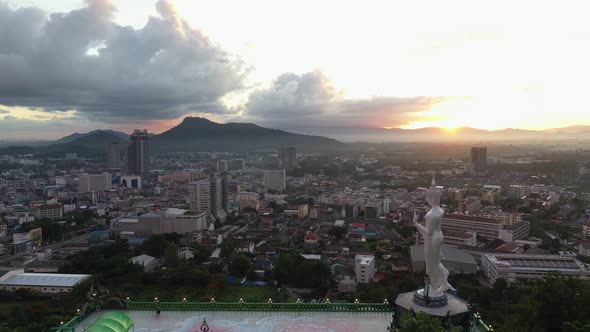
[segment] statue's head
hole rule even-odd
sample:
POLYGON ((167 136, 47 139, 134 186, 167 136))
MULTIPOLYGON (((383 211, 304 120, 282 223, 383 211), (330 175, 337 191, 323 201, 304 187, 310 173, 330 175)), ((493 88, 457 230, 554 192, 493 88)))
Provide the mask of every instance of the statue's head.
POLYGON ((441 192, 436 186, 436 184, 434 176, 433 175, 431 186, 426 192, 426 200, 431 207, 438 206, 439 206, 441 198, 442 193, 441 192))

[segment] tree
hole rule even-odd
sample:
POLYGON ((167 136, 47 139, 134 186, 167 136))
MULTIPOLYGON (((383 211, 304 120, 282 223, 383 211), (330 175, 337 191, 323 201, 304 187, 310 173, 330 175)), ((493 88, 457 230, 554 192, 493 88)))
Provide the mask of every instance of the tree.
POLYGON ((497 279, 493 286, 494 291, 497 298, 502 298, 504 294, 504 293, 508 288, 508 284, 506 280, 502 278, 498 278, 500 279, 497 279))
POLYGON ((346 235, 347 231, 344 227, 336 226, 334 226, 328 230, 328 234, 336 238, 337 241, 341 241, 344 237, 346 235))
POLYGON ((180 260, 178 256, 178 249, 175 244, 169 243, 167 247, 165 249, 165 255, 164 255, 166 263, 169 266, 175 266, 179 264, 180 260))
POLYGON ((148 255, 158 258, 164 256, 166 248, 170 243, 170 241, 166 240, 163 236, 159 235, 152 235, 151 237, 144 241, 138 249, 139 253, 144 252, 148 255))
POLYGON ((393 332, 436 332, 459 331, 463 330, 459 327, 452 327, 449 329, 445 328, 440 320, 425 313, 419 311, 415 316, 409 315, 403 315, 401 318, 400 325, 399 329, 394 327, 389 331, 393 332))
POLYGON ((233 275, 241 277, 245 276, 248 271, 252 265, 252 264, 249 258, 242 254, 236 254, 232 259, 229 268, 229 272, 233 275))
POLYGON ((292 255, 288 254, 281 253, 278 258, 273 270, 273 278, 280 283, 289 283, 291 277, 296 267, 295 260, 292 255))
POLYGON ((327 266, 322 262, 318 260, 309 260, 305 259, 302 263, 298 265, 293 274, 291 282, 298 288, 328 288, 331 280, 331 273, 327 266))

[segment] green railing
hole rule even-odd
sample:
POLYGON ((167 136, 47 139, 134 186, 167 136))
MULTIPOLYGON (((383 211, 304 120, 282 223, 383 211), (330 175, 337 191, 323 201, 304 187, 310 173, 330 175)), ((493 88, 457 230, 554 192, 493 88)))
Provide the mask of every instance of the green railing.
POLYGON ((54 327, 50 329, 50 332, 74 332, 76 328, 80 323, 82 319, 79 314, 78 314, 73 317, 73 318, 66 322, 62 324, 58 327, 54 327))
POLYGON ((127 302, 127 310, 157 310, 158 308, 163 311, 270 311, 301 311, 346 312, 388 312, 393 311, 388 303, 275 303, 217 302, 212 301, 210 302, 127 302))

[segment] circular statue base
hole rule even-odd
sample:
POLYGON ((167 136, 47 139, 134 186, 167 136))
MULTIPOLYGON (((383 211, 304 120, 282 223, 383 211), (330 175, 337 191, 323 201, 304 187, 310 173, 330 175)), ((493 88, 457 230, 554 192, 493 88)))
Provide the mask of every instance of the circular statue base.
POLYGON ((432 316, 443 317, 451 317, 455 319, 460 320, 464 317, 468 316, 469 310, 467 301, 448 293, 442 294, 437 294, 434 296, 429 296, 429 303, 426 303, 422 289, 416 291, 399 294, 395 302, 396 312, 396 316, 400 317, 402 314, 424 312, 432 316))
POLYGON ((413 300, 417 304, 424 307, 434 308, 447 306, 448 302, 447 293, 443 293, 429 294, 427 297, 424 289, 419 289, 414 292, 413 300))

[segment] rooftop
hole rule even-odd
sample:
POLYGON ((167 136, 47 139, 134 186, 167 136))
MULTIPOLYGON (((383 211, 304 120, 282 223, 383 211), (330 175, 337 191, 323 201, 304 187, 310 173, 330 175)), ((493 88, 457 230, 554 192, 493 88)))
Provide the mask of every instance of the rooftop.
POLYGON ((479 217, 469 216, 465 215, 451 214, 447 214, 449 215, 445 215, 443 219, 449 219, 458 220, 471 221, 484 223, 495 224, 500 224, 501 222, 494 219, 479 217))
POLYGON ((554 271, 557 270, 585 270, 579 261, 572 257, 555 255, 505 254, 484 254, 489 260, 495 264, 502 265, 507 267, 554 271))
POLYGON ((23 273, 25 270, 18 270, 13 273, 8 273, 1 278, 0 279, 0 285, 37 286, 49 286, 68 287, 72 287, 92 277, 91 275, 83 274, 64 274, 42 273, 23 273))

